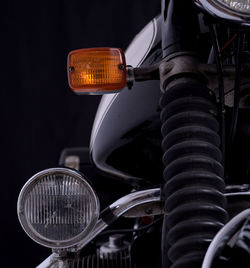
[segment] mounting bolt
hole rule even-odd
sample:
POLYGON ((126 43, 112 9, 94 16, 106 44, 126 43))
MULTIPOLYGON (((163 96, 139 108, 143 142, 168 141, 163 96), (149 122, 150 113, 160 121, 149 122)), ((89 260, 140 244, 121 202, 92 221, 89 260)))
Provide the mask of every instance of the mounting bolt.
POLYGON ((122 64, 121 64, 117 67, 121 70, 122 70, 126 67, 122 64))
POLYGON ((146 208, 145 213, 149 215, 152 214, 153 211, 152 208, 146 208))

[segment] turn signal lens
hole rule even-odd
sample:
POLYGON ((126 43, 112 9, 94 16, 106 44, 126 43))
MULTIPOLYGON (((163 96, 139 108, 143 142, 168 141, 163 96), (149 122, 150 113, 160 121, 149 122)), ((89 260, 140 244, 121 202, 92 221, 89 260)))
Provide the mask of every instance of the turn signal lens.
POLYGON ((124 88, 126 84, 126 65, 124 52, 120 49, 116 48, 91 48, 89 49, 82 49, 73 51, 69 53, 68 60, 68 78, 69 84, 72 90, 77 93, 110 93, 120 89, 124 88))

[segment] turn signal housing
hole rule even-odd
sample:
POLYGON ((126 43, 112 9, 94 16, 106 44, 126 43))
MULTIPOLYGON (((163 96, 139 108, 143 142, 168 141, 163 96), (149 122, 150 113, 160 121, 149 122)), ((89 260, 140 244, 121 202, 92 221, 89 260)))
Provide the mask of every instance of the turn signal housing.
POLYGON ((83 49, 75 50, 69 53, 68 58, 68 79, 70 87, 75 93, 94 93, 98 94, 105 93, 111 93, 115 91, 119 90, 125 87, 126 83, 126 65, 124 52, 118 48, 89 48, 87 49, 83 49))

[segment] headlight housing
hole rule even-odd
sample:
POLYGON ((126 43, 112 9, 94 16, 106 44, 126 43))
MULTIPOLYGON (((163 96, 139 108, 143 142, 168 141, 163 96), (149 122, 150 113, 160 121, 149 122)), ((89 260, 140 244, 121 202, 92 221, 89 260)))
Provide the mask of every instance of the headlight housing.
POLYGON ((216 3, 216 2, 229 10, 238 14, 243 14, 249 16, 250 16, 250 0, 211 0, 216 3))
POLYGON ((233 23, 238 23, 242 25, 249 26, 250 24, 250 0, 195 0, 196 4, 204 9, 209 13, 214 16, 233 23))
POLYGON ((64 168, 52 168, 40 172, 35 175, 25 184, 20 193, 18 200, 17 210, 19 219, 22 226, 26 233, 36 242, 44 246, 52 248, 68 248, 74 246, 86 236, 94 227, 99 216, 99 201, 93 189, 82 175, 76 171, 64 168))

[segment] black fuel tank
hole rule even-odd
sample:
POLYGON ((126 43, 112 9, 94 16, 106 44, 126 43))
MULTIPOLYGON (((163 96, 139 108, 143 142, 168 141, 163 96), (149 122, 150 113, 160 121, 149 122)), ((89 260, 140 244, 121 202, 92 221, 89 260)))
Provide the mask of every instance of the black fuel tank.
MULTIPOLYGON (((157 183, 160 181, 162 172, 162 164, 161 160, 162 154, 160 146, 161 142, 159 108, 159 102, 160 92, 159 81, 148 81, 134 84, 132 90, 126 88, 120 93, 107 95, 103 96, 97 112, 91 135, 90 151, 92 160, 98 169, 108 174, 118 178, 123 179, 129 183, 157 183)), ((134 40, 126 52, 126 59, 128 64, 133 66, 150 65, 161 59, 160 39, 159 35, 160 31, 160 19, 156 18, 148 24, 134 40)))

